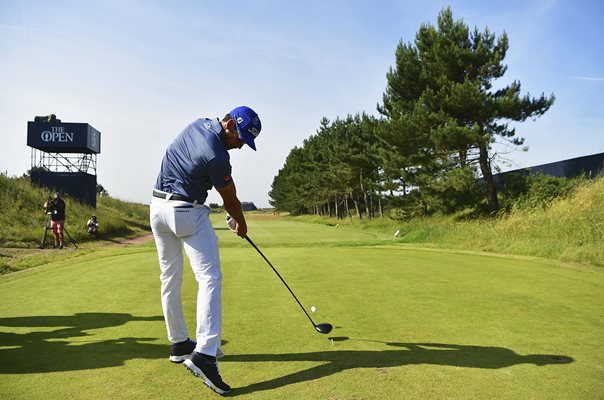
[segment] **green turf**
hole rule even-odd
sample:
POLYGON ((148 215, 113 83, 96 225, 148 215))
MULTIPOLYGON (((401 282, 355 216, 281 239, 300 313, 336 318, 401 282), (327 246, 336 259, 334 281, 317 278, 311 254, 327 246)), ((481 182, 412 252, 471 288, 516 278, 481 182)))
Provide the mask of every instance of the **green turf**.
MULTIPOLYGON (((220 365, 224 379, 233 386, 232 397, 253 399, 604 399, 604 273, 599 269, 572 267, 531 259, 423 250, 397 246, 385 240, 382 246, 357 246, 364 242, 374 244, 382 239, 362 232, 276 220, 250 220, 250 235, 281 273, 308 309, 316 305, 315 322, 331 322, 335 328, 330 335, 317 334, 283 285, 253 249, 224 229, 217 230, 223 245, 221 253, 224 278, 224 350, 227 355, 220 365)), ((159 274, 153 246, 123 249, 109 249, 0 278, 0 399, 188 399, 219 398, 180 366, 167 362, 168 348, 159 300, 159 274)), ((183 301, 190 331, 194 329, 195 287, 191 271, 186 269, 183 301)))

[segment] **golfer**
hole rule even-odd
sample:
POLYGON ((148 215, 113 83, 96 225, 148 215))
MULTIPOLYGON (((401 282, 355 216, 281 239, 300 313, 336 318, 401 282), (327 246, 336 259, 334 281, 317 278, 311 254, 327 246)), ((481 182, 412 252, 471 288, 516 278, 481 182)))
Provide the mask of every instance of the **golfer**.
POLYGON ((234 109, 222 119, 198 119, 186 127, 169 146, 163 158, 159 175, 154 189, 150 210, 150 221, 157 249, 161 274, 161 301, 169 339, 172 343, 170 354, 170 361, 183 364, 195 375, 201 377, 210 388, 223 395, 231 389, 220 377, 216 358, 221 356, 221 274, 217 237, 209 219, 210 208, 204 205, 209 190, 214 186, 223 199, 225 209, 235 221, 233 231, 242 238, 247 235, 247 227, 231 174, 230 158, 228 150, 239 149, 245 144, 256 150, 254 141, 261 129, 261 123, 257 115, 251 108, 243 106, 234 109), (182 308, 181 293, 183 274, 183 245, 198 284, 196 341, 190 339, 185 322, 182 308))
POLYGON ((66 204, 62 198, 60 192, 54 192, 54 197, 47 200, 44 205, 45 212, 51 216, 51 226, 54 236, 54 249, 63 249, 64 245, 64 232, 66 204))

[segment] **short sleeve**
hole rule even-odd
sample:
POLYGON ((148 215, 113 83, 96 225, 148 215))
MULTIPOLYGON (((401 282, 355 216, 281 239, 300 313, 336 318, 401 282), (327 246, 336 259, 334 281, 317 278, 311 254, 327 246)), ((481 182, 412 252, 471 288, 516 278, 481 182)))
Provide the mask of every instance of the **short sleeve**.
POLYGON ((212 183, 215 188, 220 188, 225 186, 232 182, 231 172, 232 168, 229 161, 227 159, 215 158, 208 162, 206 169, 209 177, 212 183))

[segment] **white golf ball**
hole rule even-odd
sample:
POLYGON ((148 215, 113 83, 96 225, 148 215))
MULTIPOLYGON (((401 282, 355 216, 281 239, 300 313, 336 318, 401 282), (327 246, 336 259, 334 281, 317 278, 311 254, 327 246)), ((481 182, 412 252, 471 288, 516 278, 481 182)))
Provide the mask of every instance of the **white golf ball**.
POLYGON ((317 310, 318 309, 314 306, 311 307, 311 312, 315 313, 317 310))

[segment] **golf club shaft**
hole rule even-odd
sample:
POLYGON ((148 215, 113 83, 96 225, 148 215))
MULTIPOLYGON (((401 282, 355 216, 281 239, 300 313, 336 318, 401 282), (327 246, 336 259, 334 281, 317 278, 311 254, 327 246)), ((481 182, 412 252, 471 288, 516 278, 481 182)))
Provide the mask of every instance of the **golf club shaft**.
POLYGON ((245 238, 267 263, 280 279, 292 295, 314 327, 316 328, 316 325, 294 293, 279 273, 271 263, 264 255, 257 246, 253 242, 246 234, 245 238))

